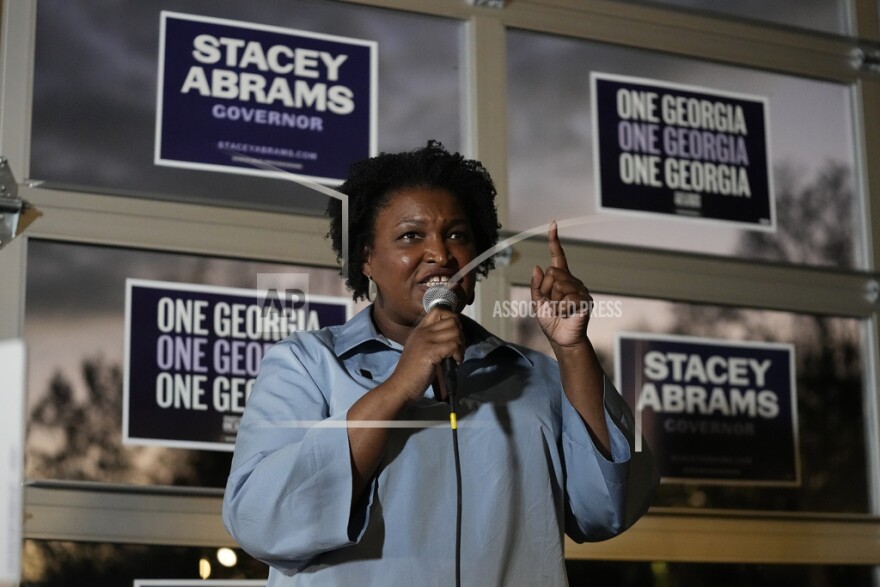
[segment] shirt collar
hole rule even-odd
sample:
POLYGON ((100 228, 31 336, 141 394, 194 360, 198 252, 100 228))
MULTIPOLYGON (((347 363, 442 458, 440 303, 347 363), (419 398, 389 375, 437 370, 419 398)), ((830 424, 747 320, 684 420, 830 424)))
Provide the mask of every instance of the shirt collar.
POLYGON ((514 352, 524 359, 530 366, 533 363, 521 348, 505 341, 490 332, 478 323, 466 316, 461 316, 463 327, 467 330, 470 340, 470 344, 465 351, 465 361, 472 359, 480 359, 484 358, 496 350, 503 349, 514 352))
POLYGON ((337 356, 343 356, 360 345, 375 341, 397 350, 403 350, 401 345, 387 338, 376 329, 371 317, 371 306, 367 306, 347 322, 339 327, 335 334, 334 351, 337 356))
MULTIPOLYGON (((371 305, 358 312, 351 320, 339 327, 335 334, 334 351, 337 356, 343 356, 363 344, 377 342, 396 350, 402 350, 402 346, 398 343, 385 337, 376 328, 371 317, 371 305)), ((531 365, 532 361, 528 357, 518 346, 508 343, 491 333, 476 322, 465 316, 461 316, 462 324, 468 332, 471 342, 465 353, 465 360, 484 358, 494 351, 503 348, 515 352, 531 365)))

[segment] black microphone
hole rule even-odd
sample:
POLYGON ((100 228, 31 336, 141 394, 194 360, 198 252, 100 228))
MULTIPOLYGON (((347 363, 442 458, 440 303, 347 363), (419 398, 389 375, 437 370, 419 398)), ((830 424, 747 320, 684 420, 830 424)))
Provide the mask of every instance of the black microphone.
MULTIPOLYGON (((438 305, 455 313, 458 303, 458 299, 455 293, 448 287, 444 285, 435 285, 428 288, 423 297, 423 307, 426 313, 430 311, 433 307, 438 305)), ((457 382, 456 373, 457 365, 453 357, 447 357, 443 359, 442 365, 444 372, 448 391, 453 394, 456 392, 457 382)))

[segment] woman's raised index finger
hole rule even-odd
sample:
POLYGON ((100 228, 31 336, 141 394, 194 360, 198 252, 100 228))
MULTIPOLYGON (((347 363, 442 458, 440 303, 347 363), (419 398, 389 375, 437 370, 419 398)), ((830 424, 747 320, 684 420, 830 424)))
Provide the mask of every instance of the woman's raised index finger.
POLYGON ((555 220, 550 223, 550 226, 548 232, 548 242, 550 250, 551 260, 551 266, 568 271, 567 261, 561 244, 558 237, 558 228, 555 220))

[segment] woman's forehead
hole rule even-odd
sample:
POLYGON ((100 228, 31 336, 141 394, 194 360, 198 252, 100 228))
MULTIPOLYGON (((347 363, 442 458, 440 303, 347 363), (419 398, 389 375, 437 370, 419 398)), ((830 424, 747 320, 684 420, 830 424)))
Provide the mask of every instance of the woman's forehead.
POLYGON ((392 221, 396 223, 406 220, 414 222, 425 222, 440 217, 447 219, 453 217, 467 220, 466 211, 457 197, 449 191, 442 188, 426 187, 414 187, 397 190, 389 194, 384 204, 377 214, 377 221, 380 217, 384 221, 392 221))

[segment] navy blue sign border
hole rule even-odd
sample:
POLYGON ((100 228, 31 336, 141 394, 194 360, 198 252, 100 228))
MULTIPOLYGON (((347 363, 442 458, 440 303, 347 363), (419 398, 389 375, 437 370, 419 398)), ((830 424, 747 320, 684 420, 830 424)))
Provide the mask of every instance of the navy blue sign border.
MULTIPOLYGON (((638 332, 618 332, 615 337, 615 386, 633 411, 637 430, 640 435, 642 431, 643 414, 636 409, 637 389, 624 389, 622 382, 622 362, 621 344, 624 339, 634 341, 655 341, 724 347, 724 348, 763 349, 786 352, 788 356, 788 366, 790 377, 789 397, 784 399, 789 402, 792 434, 792 467, 795 477, 791 480, 752 478, 741 478, 737 479, 700 476, 661 476, 661 483, 670 483, 735 486, 786 487, 796 487, 801 485, 801 470, 797 404, 795 357, 794 345, 789 343, 775 343, 759 341, 743 341, 675 335, 666 335, 638 332)), ((634 365, 629 368, 635 369, 634 365)))
MULTIPOLYGON (((771 165, 770 116, 768 99, 762 96, 723 91, 716 89, 644 78, 597 72, 590 73, 591 98, 591 111, 594 182, 598 210, 603 213, 617 214, 676 221, 717 224, 743 229, 765 232, 776 232, 776 209, 775 192, 771 165), (661 205, 657 203, 651 206, 616 206, 608 202, 603 189, 602 168, 612 163, 602 161, 599 110, 597 102, 597 83, 604 80, 608 81, 697 94, 741 101, 759 103, 763 111, 763 126, 764 166, 761 170, 762 182, 766 180, 767 192, 767 213, 769 217, 768 222, 745 221, 720 217, 678 213, 667 208, 674 208, 672 203, 661 205)), ((640 189, 652 190, 657 188, 639 186, 640 189)), ((721 198, 731 196, 711 196, 721 198)))
MULTIPOLYGON (((142 352, 142 345, 133 344, 133 334, 132 323, 133 311, 132 302, 137 290, 144 291, 149 290, 196 294, 211 296, 236 296, 248 299, 259 299, 259 291, 254 289, 237 288, 128 278, 126 282, 124 360, 123 380, 122 433, 123 444, 220 451, 231 452, 234 448, 233 442, 182 439, 178 433, 162 435, 154 434, 150 436, 131 434, 131 414, 133 409, 131 396, 132 354, 142 352)), ((308 303, 341 306, 344 310, 345 322, 352 317, 354 310, 354 302, 348 297, 308 295, 308 303)), ((147 341, 152 343, 152 348, 147 344, 147 349, 155 353, 155 341, 147 341)), ((187 419, 185 414, 177 419, 187 419)))
POLYGON ((176 19, 294 36, 321 41, 329 41, 367 48, 370 52, 369 63, 369 130, 367 156, 372 157, 378 154, 377 130, 378 124, 378 43, 374 41, 241 21, 167 11, 162 11, 161 15, 158 65, 154 154, 154 165, 264 177, 279 178, 301 177, 327 185, 339 185, 344 181, 349 164, 365 156, 359 156, 350 161, 341 162, 339 176, 327 176, 295 171, 285 171, 271 164, 272 157, 251 153, 242 153, 240 158, 231 152, 222 154, 222 160, 228 159, 228 163, 208 162, 163 156, 163 103, 165 91, 164 66, 165 62, 166 26, 167 19, 176 19), (267 159, 265 166, 253 161, 267 159))

